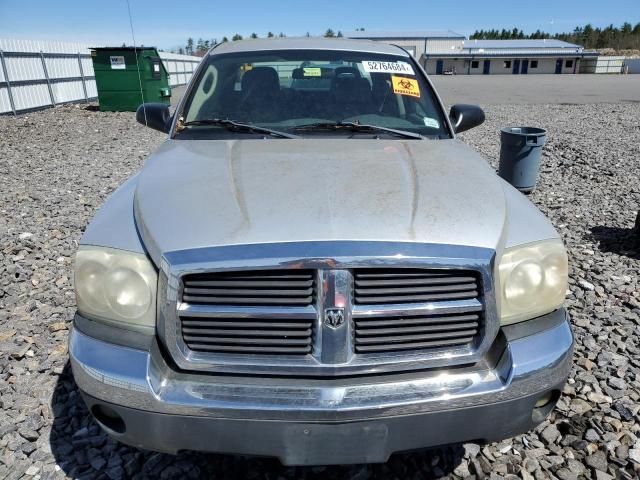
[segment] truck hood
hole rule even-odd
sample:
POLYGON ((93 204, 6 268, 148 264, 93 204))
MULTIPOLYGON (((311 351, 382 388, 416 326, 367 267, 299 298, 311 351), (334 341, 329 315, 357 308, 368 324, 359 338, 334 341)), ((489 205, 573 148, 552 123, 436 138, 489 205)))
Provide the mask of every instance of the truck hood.
POLYGON ((164 252, 222 245, 326 240, 420 242, 497 248, 502 238, 506 215, 505 194, 498 176, 477 153, 457 140, 369 140, 353 139, 253 140, 210 141, 169 140, 147 160, 137 182, 134 205, 137 227, 148 250, 156 262, 164 252))

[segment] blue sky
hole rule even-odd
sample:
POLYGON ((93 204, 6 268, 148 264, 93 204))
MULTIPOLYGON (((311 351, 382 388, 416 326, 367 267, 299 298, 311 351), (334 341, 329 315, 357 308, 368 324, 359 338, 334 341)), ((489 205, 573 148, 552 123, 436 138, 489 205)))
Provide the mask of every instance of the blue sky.
MULTIPOLYGON (((467 35, 478 29, 518 27, 528 32, 538 29, 554 32, 567 31, 589 22, 596 26, 619 25, 626 21, 634 24, 640 22, 640 0, 544 0, 531 1, 479 0, 414 0, 407 2, 372 0, 363 1, 347 0, 274 0, 267 2, 254 0, 204 1, 130 0, 137 43, 169 49, 183 45, 187 37, 220 38, 238 33, 247 36, 253 31, 264 37, 269 30, 277 33, 281 31, 290 36, 321 34, 328 28, 347 31, 360 27, 371 30, 449 29, 467 35)), ((15 38, 88 42, 96 44, 132 44, 126 0, 97 1, 93 0, 0 0, 0 38, 15 38)))

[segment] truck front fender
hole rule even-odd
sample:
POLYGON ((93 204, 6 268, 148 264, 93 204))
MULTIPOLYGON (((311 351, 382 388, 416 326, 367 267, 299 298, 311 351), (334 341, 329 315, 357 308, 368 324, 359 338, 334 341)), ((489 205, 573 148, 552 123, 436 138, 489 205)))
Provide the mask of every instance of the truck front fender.
POLYGON ((138 178, 137 174, 130 178, 118 188, 108 197, 89 224, 80 240, 80 245, 89 245, 113 248, 146 254, 146 250, 138 233, 134 217, 134 196, 138 178))

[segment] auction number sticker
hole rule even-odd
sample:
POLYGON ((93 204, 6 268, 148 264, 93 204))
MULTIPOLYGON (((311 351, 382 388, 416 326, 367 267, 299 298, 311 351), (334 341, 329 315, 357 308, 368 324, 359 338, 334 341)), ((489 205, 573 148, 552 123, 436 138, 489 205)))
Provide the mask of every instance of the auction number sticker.
POLYGON ((110 56, 111 69, 126 69, 125 58, 124 56, 110 56))
POLYGON ((415 73, 412 67, 409 63, 405 62, 392 62, 370 61, 363 61, 362 64, 363 68, 366 72, 373 73, 391 73, 415 75, 415 73))
POLYGON ((419 85, 418 81, 414 79, 396 76, 392 74, 391 78, 392 80, 393 90, 395 94, 405 95, 417 97, 421 97, 419 85))
POLYGON ((322 76, 322 72, 321 68, 313 67, 304 67, 303 70, 303 76, 308 77, 320 77, 322 76))

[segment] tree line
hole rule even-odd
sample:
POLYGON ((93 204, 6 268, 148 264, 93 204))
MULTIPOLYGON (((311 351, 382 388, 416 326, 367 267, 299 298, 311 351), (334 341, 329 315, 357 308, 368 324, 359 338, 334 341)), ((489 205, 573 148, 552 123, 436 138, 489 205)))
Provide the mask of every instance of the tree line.
MULTIPOLYGON (((243 40, 244 37, 240 34, 236 33, 230 39, 225 35, 219 42, 217 38, 207 39, 200 38, 196 41, 192 38, 188 38, 186 45, 183 47, 178 48, 176 53, 200 56, 204 55, 210 48, 219 43, 223 43, 231 41, 236 41, 243 40)), ((343 37, 342 33, 339 29, 336 33, 333 29, 329 28, 325 32, 323 36, 331 38, 334 37, 343 37)), ((267 38, 272 38, 276 37, 283 38, 287 36, 282 32, 277 35, 270 31, 266 35, 267 38)), ((255 39, 260 38, 255 32, 250 34, 248 38, 255 39)), ((310 38, 311 34, 308 31, 305 36, 310 38)), ((358 29, 364 31, 364 28, 358 29)))
POLYGON ((469 39, 536 39, 551 38, 565 41, 571 43, 579 44, 588 49, 597 49, 610 48, 618 50, 633 49, 640 49, 640 22, 634 26, 626 21, 621 27, 616 27, 612 24, 604 28, 594 27, 590 24, 580 27, 576 27, 572 32, 551 34, 540 30, 527 34, 518 28, 497 30, 476 30, 469 39))
MULTIPOLYGON (((540 39, 551 38, 581 45, 589 49, 598 49, 611 48, 617 50, 640 49, 640 22, 634 26, 626 21, 622 26, 616 27, 612 24, 604 28, 594 27, 590 24, 580 27, 576 27, 572 32, 558 33, 552 34, 539 29, 531 33, 526 33, 519 28, 507 29, 476 30, 469 38, 474 39, 540 39)), ((178 49, 177 53, 202 56, 213 46, 219 43, 243 40, 243 35, 236 33, 230 38, 224 36, 221 40, 200 38, 196 41, 192 38, 188 39, 186 45, 178 49)), ((329 28, 322 35, 329 38, 343 37, 343 32, 329 28)), ((270 31, 266 34, 266 38, 287 37, 283 32, 276 34, 270 31)), ((260 38, 255 32, 250 34, 248 38, 260 38)), ((364 31, 364 28, 357 28, 356 31, 364 31)), ((308 31, 305 36, 311 37, 308 31)))

